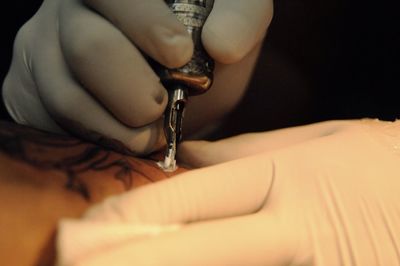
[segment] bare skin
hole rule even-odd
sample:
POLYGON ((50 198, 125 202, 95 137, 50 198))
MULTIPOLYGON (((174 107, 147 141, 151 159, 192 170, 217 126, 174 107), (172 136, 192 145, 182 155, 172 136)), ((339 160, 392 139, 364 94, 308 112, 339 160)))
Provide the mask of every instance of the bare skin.
MULTIPOLYGON (((52 265, 54 257, 54 235, 57 223, 62 218, 77 218, 89 207, 109 196, 121 193, 146 184, 169 178, 173 174, 166 174, 155 165, 156 159, 143 159, 121 154, 96 145, 73 138, 46 133, 10 123, 0 122, 0 206, 2 210, 0 214, 0 248, 0 259, 6 265, 52 265)), ((185 170, 179 169, 174 175, 185 170)))
MULTIPOLYGON (((216 142, 188 142, 182 146, 181 152, 187 163, 196 166, 218 165, 184 174, 179 177, 139 189, 135 192, 113 197, 89 211, 84 217, 84 222, 122 223, 131 225, 156 224, 163 226, 182 224, 181 229, 141 241, 121 239, 120 243, 109 247, 91 250, 77 265, 106 265, 119 259, 121 263, 171 262, 186 265, 201 261, 208 265, 228 264, 233 261, 254 264, 286 265, 289 261, 297 265, 326 265, 328 261, 337 265, 352 261, 361 265, 375 264, 392 265, 398 259, 396 246, 399 229, 394 210, 398 209, 398 180, 399 168, 398 145, 400 141, 398 123, 345 121, 324 123, 304 127, 240 136, 216 142), (337 202, 347 202, 335 208, 325 196, 333 187, 337 202), (196 257, 191 256, 188 248, 197 250, 196 257), (364 198, 364 205, 356 203, 359 196, 364 198), (375 209, 376 195, 381 208, 375 209), (336 219, 341 212, 345 216, 344 220, 336 219), (368 216, 358 215, 366 210, 370 212, 368 216), (369 241, 352 241, 358 237, 369 241), (236 246, 243 252, 232 252, 236 246), (208 245, 201 244, 206 238, 208 245)), ((0 131, 2 154, 0 158, 0 192, 2 205, 1 220, 1 259, 9 265, 44 265, 53 263, 53 238, 56 223, 62 218, 79 218, 87 208, 107 197, 156 180, 168 179, 154 165, 154 161, 135 159, 101 149, 99 153, 82 151, 97 150, 97 146, 63 137, 53 137, 52 141, 42 133, 3 124, 0 131), (110 157, 100 160, 108 152, 110 157), (16 255, 15 250, 24 256, 16 255)))

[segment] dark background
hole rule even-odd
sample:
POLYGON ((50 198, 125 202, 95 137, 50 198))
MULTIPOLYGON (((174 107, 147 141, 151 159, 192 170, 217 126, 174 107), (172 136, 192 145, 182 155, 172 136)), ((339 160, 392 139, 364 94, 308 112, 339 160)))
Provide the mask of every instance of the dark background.
MULTIPOLYGON (((358 0, 347 1, 337 0, 277 0, 275 4, 275 15, 248 93, 239 107, 233 114, 219 135, 224 136, 247 131, 259 131, 332 119, 341 119, 369 117, 393 120, 400 117, 400 47, 399 10, 393 4, 386 1, 358 0)), ((2 81, 7 71, 11 59, 13 39, 19 27, 35 13, 42 1, 36 0, 18 0, 11 3, 3 3, 1 10, 0 80, 2 81)), ((4 119, 9 119, 1 104, 0 116, 4 119)))

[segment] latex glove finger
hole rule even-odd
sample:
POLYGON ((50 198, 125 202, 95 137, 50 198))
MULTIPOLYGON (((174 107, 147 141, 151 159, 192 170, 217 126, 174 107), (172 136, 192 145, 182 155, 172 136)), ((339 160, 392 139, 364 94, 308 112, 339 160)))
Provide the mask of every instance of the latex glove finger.
MULTIPOLYGON (((263 230, 276 229, 265 235, 259 230, 256 221, 249 222, 237 227, 225 234, 224 229, 233 219, 222 219, 223 226, 216 229, 208 227, 204 232, 199 230, 199 234, 193 234, 193 238, 184 238, 183 245, 187 245, 178 250, 184 252, 183 256, 190 254, 193 263, 204 260, 208 254, 200 252, 200 259, 188 249, 218 243, 219 238, 229 236, 223 244, 231 246, 229 252, 220 252, 219 245, 211 251, 218 251, 217 259, 228 255, 241 256, 251 263, 258 254, 242 252, 246 248, 238 248, 233 235, 237 234, 248 247, 252 245, 245 241, 247 236, 253 234, 247 229, 254 227, 258 233, 254 238, 263 243, 262 238, 275 237, 274 233, 290 233, 276 237, 280 241, 290 239, 282 245, 274 243, 280 248, 276 252, 287 250, 293 251, 278 257, 292 258, 285 263, 297 265, 307 265, 313 262, 319 265, 360 263, 361 265, 373 261, 377 264, 392 265, 398 261, 397 242, 398 222, 398 188, 399 158, 377 140, 366 126, 358 124, 337 134, 317 139, 274 152, 274 184, 265 201, 265 208, 257 214, 269 217, 261 223, 269 225, 263 230), (242 229, 246 234, 242 236, 242 229)), ((159 263, 168 262, 179 262, 178 256, 182 256, 173 249, 180 235, 185 235, 185 229, 214 222, 207 222, 185 226, 178 232, 131 244, 123 243, 109 252, 110 257, 100 257, 104 261, 111 257, 115 258, 134 253, 139 262, 159 263), (171 260, 167 253, 164 257, 147 260, 139 254, 149 255, 147 244, 157 253, 164 255, 163 250, 173 254, 171 260), (161 245, 156 241, 161 238, 161 245)), ((382 141, 388 140, 392 149, 396 149, 398 141, 398 130, 388 131, 385 126, 385 133, 390 135, 385 137, 382 141)), ((249 161, 243 160, 242 168, 253 169, 254 165, 248 165, 249 161)), ((238 195, 236 202, 232 200, 231 205, 238 203, 248 194, 238 195)), ((257 157, 271 158, 271 154, 263 154, 257 157)), ((263 252, 267 260, 272 252, 263 252)), ((233 162, 225 164, 228 168, 233 162)), ((206 265, 214 263, 207 260, 206 265)), ((218 260, 216 264, 225 264, 218 260)), ((246 173, 250 178, 253 173, 246 173)), ((273 260, 272 265, 279 264, 273 260)), ((268 264, 256 261, 259 264, 268 264)))
POLYGON ((263 206, 273 182, 273 164, 268 157, 251 157, 211 167, 189 172, 153 185, 139 188, 135 191, 107 199, 103 203, 91 208, 85 216, 88 220, 103 222, 129 222, 133 224, 173 224, 221 218, 254 213, 263 206))
POLYGON ((213 142, 203 141, 187 141, 180 144, 179 151, 179 159, 182 163, 194 168, 202 167, 216 164, 268 151, 270 152, 279 149, 317 138, 333 134, 353 124, 355 121, 331 121, 302 126, 271 131, 259 133, 249 133, 213 142))
POLYGON ((273 13, 273 0, 215 0, 214 7, 204 26, 202 37, 204 46, 210 55, 218 61, 225 64, 237 62, 247 55, 257 44, 261 42, 272 19, 273 13))
POLYGON ((116 149, 121 151, 124 147, 118 143, 122 143, 134 153, 149 153, 161 147, 163 134, 162 129, 162 121, 137 129, 132 129, 119 122, 95 100, 74 80, 69 72, 60 50, 57 46, 49 46, 41 48, 37 55, 40 58, 46 58, 46 60, 35 60, 33 65, 35 79, 37 83, 40 96, 45 108, 51 113, 53 118, 61 125, 74 133, 79 135, 83 138, 102 143, 107 146, 111 145, 116 149), (117 141, 109 142, 101 136, 104 136, 117 141), (47 67, 51 64, 52 68, 47 67), (53 92, 58 89, 57 93, 53 92))
POLYGON ((111 21, 111 23, 124 33, 132 42, 148 55, 160 63, 171 68, 182 66, 189 61, 193 53, 193 43, 191 38, 183 24, 178 21, 175 16, 169 9, 163 0, 115 0, 111 1, 107 0, 83 0, 87 5, 96 10, 111 21))
POLYGON ((7 110, 10 115, 17 123, 42 129, 48 131, 63 134, 65 132, 53 119, 43 105, 39 95, 34 81, 32 78, 30 69, 23 62, 30 59, 29 52, 26 48, 25 42, 29 41, 27 37, 33 32, 33 27, 32 23, 26 23, 19 31, 16 37, 14 48, 14 55, 9 72, 5 78, 2 88, 2 94, 4 103, 7 110))
POLYGON ((294 258, 300 237, 299 233, 293 226, 289 227, 271 215, 263 214, 247 216, 189 225, 177 231, 163 233, 159 236, 141 241, 129 241, 109 247, 105 250, 96 251, 72 265, 98 266, 115 264, 120 265, 238 265, 288 265, 294 258))
POLYGON ((76 0, 63 2, 65 12, 60 14, 60 35, 63 52, 66 60, 71 70, 81 83, 116 117, 123 123, 133 127, 140 127, 155 121, 161 117, 163 113, 168 100, 167 93, 156 75, 136 47, 117 29, 102 17, 89 10, 76 0), (79 28, 79 34, 76 33, 79 28))
POLYGON ((163 226, 151 225, 132 225, 127 223, 123 224, 119 223, 103 223, 79 220, 63 219, 58 226, 58 232, 56 241, 57 253, 57 260, 56 265, 72 265, 77 262, 88 256, 91 256, 100 250, 106 250, 114 245, 118 245, 125 242, 138 241, 152 237, 157 236, 162 233, 174 231, 178 230, 181 226, 177 225, 163 226))

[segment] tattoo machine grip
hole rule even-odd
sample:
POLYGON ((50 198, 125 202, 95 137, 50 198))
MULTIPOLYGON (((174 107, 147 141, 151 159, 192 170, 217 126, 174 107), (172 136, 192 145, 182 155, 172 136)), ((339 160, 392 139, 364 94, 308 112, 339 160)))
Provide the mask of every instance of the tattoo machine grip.
POLYGON ((198 95, 204 93, 211 87, 213 80, 214 62, 204 49, 201 39, 202 30, 206 20, 210 13, 214 4, 214 0, 166 0, 165 2, 176 16, 179 21, 184 24, 194 43, 194 51, 191 60, 185 65, 179 68, 173 69, 164 68, 159 65, 157 71, 163 85, 167 88, 169 95, 169 101, 165 113, 164 129, 167 143, 167 149, 164 163, 159 165, 167 171, 172 171, 176 168, 175 164, 175 160, 177 145, 180 141, 182 137, 183 118, 188 96, 198 95))
POLYGON ((214 62, 205 50, 202 44, 201 37, 203 26, 212 9, 215 0, 167 0, 165 1, 180 22, 184 25, 191 36, 194 44, 194 52, 190 61, 182 67, 175 69, 160 68, 159 75, 162 82, 167 88, 176 85, 182 85, 187 87, 187 92, 189 96, 201 94, 205 92, 211 87, 213 80, 214 62))

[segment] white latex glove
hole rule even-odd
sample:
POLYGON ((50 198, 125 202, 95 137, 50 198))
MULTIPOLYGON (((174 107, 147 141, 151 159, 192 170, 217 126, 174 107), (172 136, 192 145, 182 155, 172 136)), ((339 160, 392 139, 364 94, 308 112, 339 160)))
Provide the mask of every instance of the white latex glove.
MULTIPOLYGON (((400 140, 400 122, 394 123, 368 121, 330 122, 266 133, 240 136, 214 143, 186 143, 186 153, 192 151, 192 162, 196 151, 202 145, 200 158, 195 158, 197 163, 206 164, 232 158, 231 153, 240 156, 252 153, 256 155, 189 172, 172 179, 138 189, 132 192, 109 199, 89 211, 82 221, 64 223, 59 236, 76 240, 76 250, 80 247, 80 240, 85 233, 103 235, 102 241, 98 241, 74 258, 70 257, 68 265, 98 266, 103 265, 398 265, 400 261, 400 160, 398 156, 400 140), (157 232, 144 237, 113 235, 101 234, 117 224, 122 226, 140 229, 143 225, 159 225, 157 232), (201 162, 204 156, 210 156, 207 162, 201 162), (213 157, 215 152, 219 152, 218 157, 213 157), (97 226, 90 231, 90 225, 97 226), (181 227, 172 227, 179 223, 181 227)), ((63 252, 62 240, 58 251, 63 252)), ((102 239, 98 236, 93 239, 102 239)))
MULTIPOLYGON (((149 153, 163 145, 162 115, 168 100, 166 91, 140 51, 166 66, 172 68, 181 66, 190 60, 193 52, 193 43, 185 28, 175 17, 162 0, 45 0, 37 13, 20 30, 16 38, 12 64, 3 86, 3 97, 10 115, 19 123, 54 132, 70 132, 99 142, 104 141, 103 136, 120 141, 137 154, 149 153)), ((194 98, 190 103, 185 122, 185 131, 192 132, 220 119, 235 106, 243 94, 255 63, 261 43, 272 16, 272 0, 215 0, 215 7, 204 28, 203 41, 208 52, 217 61, 214 87, 205 95, 194 98)))

